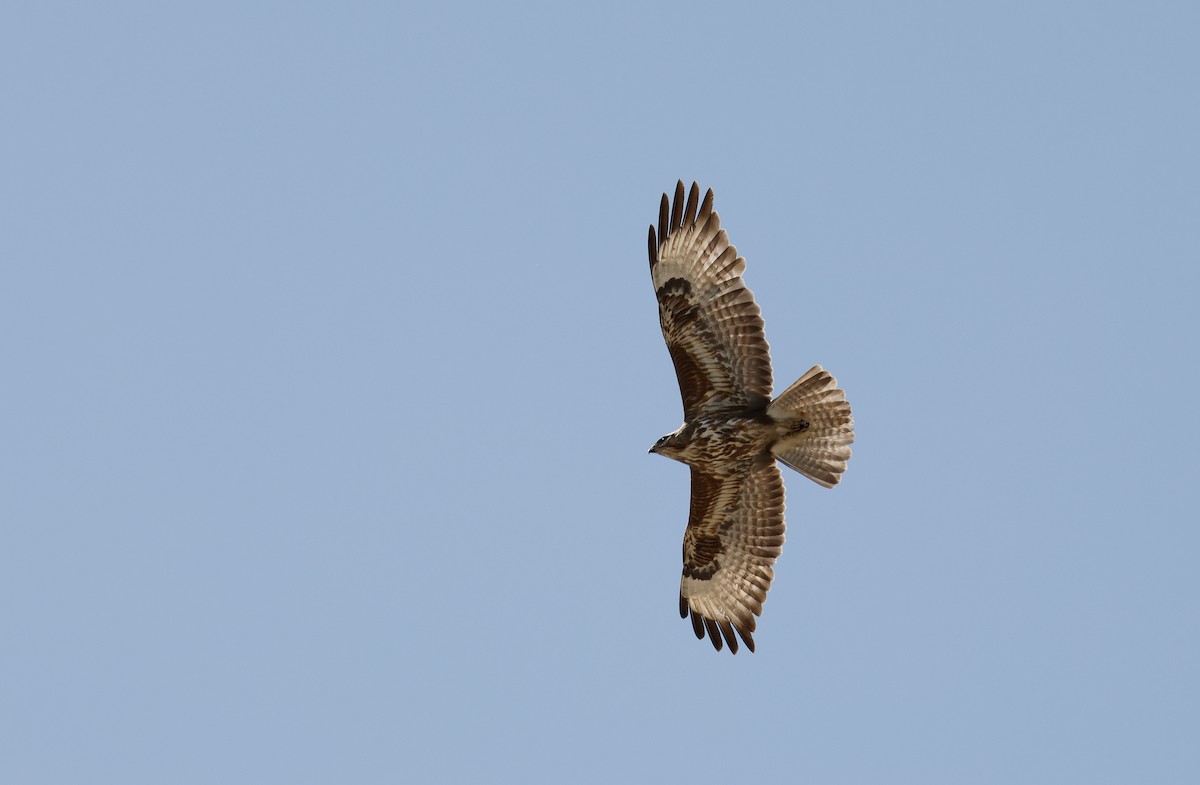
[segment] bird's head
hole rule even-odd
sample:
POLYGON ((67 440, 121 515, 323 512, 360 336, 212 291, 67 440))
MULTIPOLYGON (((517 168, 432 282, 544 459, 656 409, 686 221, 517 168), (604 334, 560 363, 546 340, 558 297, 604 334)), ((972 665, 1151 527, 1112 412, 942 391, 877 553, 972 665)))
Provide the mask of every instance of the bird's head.
POLYGON ((650 448, 649 453, 662 455, 676 460, 680 460, 682 452, 681 434, 683 430, 683 425, 681 428, 670 434, 664 436, 657 440, 654 445, 650 448))

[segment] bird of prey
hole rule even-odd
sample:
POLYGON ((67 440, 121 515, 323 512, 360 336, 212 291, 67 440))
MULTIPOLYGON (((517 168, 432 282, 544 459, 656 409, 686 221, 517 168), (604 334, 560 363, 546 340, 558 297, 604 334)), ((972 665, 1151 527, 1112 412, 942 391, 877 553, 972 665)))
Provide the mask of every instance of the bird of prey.
POLYGON ((713 191, 709 189, 701 202, 695 182, 685 200, 682 180, 676 186, 673 204, 663 193, 656 232, 653 224, 649 231, 649 260, 663 334, 676 370, 683 403, 684 423, 679 429, 659 439, 650 451, 688 464, 691 472, 691 509, 683 541, 683 568, 679 606, 681 618, 690 617, 697 639, 707 635, 718 652, 727 642, 733 654, 739 649, 735 632, 753 653, 753 633, 774 574, 773 566, 784 545, 784 489, 777 460, 826 488, 837 484, 850 456, 854 433, 850 407, 835 379, 817 364, 772 400, 772 370, 760 310, 742 279, 745 263, 729 240, 713 207, 713 191))

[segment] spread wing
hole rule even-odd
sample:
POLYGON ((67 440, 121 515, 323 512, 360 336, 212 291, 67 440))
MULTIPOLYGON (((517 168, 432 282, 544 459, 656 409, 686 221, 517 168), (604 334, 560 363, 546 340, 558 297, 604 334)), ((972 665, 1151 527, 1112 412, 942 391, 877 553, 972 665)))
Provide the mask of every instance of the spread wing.
POLYGON ((661 327, 678 376, 686 421, 699 415, 738 411, 764 406, 770 399, 772 379, 768 346, 759 309, 741 277, 745 263, 720 227, 719 215, 712 210, 713 192, 709 189, 698 209, 699 189, 694 182, 685 206, 682 180, 677 185, 673 207, 664 193, 661 202, 657 237, 653 224, 649 232, 649 260, 659 306, 661 327))
POLYGON ((692 467, 691 511, 683 543, 683 573, 680 592, 680 617, 690 617, 696 636, 702 640, 706 631, 717 651, 722 650, 722 636, 734 654, 739 649, 734 630, 753 653, 753 632, 773 576, 773 565, 781 552, 785 536, 784 509, 784 490, 780 473, 773 459, 766 455, 732 466, 727 473, 717 475, 692 467))

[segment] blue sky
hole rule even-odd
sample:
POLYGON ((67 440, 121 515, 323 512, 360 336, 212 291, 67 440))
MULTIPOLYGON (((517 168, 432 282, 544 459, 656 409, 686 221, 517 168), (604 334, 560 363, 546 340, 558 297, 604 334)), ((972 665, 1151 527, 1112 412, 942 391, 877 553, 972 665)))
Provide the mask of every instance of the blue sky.
POLYGON ((1197 529, 1200 206, 1200 10, 1192 3, 640 4, 15 4, 0 11, 0 212, 0 466, 1 780, 22 783, 771 781, 845 783, 1180 783, 1200 780, 1200 534, 1197 529), (817 362, 838 376, 855 410, 858 438, 845 482, 829 492, 787 471, 789 532, 752 654, 715 654, 676 614, 688 471, 645 450, 680 423, 679 392, 658 328, 644 245, 661 193, 681 178, 710 188, 763 311, 780 388, 817 362))

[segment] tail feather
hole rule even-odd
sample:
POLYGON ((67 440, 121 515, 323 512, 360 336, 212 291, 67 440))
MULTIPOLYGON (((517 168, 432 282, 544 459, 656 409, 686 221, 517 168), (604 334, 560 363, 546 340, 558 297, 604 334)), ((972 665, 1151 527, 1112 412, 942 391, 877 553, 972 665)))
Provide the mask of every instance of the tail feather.
POLYGON ((849 403, 834 377, 817 364, 769 404, 766 413, 779 423, 807 423, 782 436, 772 448, 772 455, 784 464, 825 487, 837 485, 851 455, 850 445, 854 442, 853 420, 849 403))

